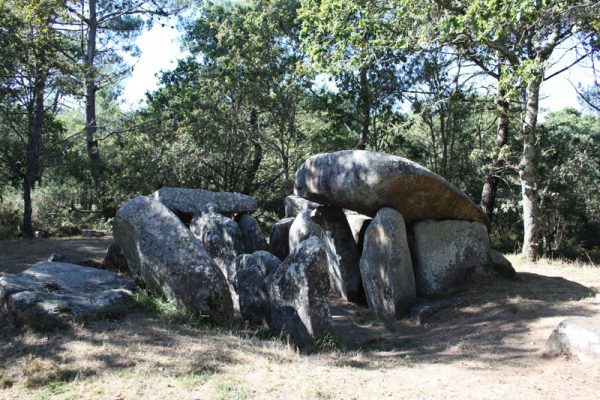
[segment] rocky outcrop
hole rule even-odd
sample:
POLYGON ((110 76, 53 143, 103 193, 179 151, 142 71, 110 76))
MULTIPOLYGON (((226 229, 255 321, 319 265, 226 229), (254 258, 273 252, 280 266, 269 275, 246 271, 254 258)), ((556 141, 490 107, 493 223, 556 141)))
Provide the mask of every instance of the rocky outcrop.
POLYGON ((553 356, 564 355, 576 358, 584 362, 593 362, 597 363, 600 359, 600 318, 589 318, 575 317, 562 321, 550 336, 547 342, 547 354, 553 356))
POLYGON ((311 210, 315 209, 320 206, 320 204, 309 201, 301 197, 294 195, 290 195, 285 198, 284 202, 285 208, 285 218, 296 217, 301 211, 306 210, 311 210))
POLYGON ((241 213, 236 216, 235 220, 239 226, 242 235, 244 250, 245 253, 250 254, 259 251, 268 249, 268 245, 261 228, 256 218, 249 214, 245 213, 241 213))
POLYGON ((280 267, 273 274, 269 276, 266 283, 269 295, 269 307, 270 311, 268 323, 271 330, 276 333, 281 332, 286 334, 301 348, 310 349, 316 340, 323 337, 331 331, 331 320, 328 297, 329 291, 329 283, 326 252, 321 242, 317 237, 311 237, 298 245, 280 267))
POLYGON ((489 249, 489 242, 487 229, 483 223, 451 220, 441 221, 426 220, 414 223, 412 227, 414 244, 413 249, 413 261, 418 296, 425 296, 438 295, 448 292, 452 292, 467 282, 478 276, 488 274, 491 270, 488 259, 489 249))
POLYGON ((113 227, 113 236, 125 255, 130 271, 149 288, 161 294, 186 310, 206 316, 217 324, 226 325, 230 322, 233 315, 232 301, 226 278, 212 259, 206 252, 202 244, 164 204, 143 196, 133 199, 121 207, 116 215, 113 227))
POLYGON ((17 322, 38 328, 44 328, 62 324, 69 321, 79 321, 104 315, 113 311, 119 305, 129 301, 135 288, 132 282, 124 279, 109 271, 66 263, 52 262, 41 262, 19 274, 7 275, 0 277, 0 306, 12 316, 17 322))
POLYGON ((208 211, 207 205, 214 204, 214 211, 223 214, 230 214, 256 211, 258 207, 256 201, 253 197, 238 193, 226 192, 216 192, 205 190, 185 188, 174 188, 166 187, 158 190, 151 196, 154 200, 160 202, 175 213, 182 213, 191 215, 208 211))
POLYGON ((359 150, 349 150, 315 155, 307 160, 296 173, 295 186, 295 194, 311 201, 338 206, 372 216, 382 207, 392 207, 402 214, 407 224, 423 219, 479 221, 488 224, 487 219, 479 207, 460 191, 445 180, 422 166, 404 158, 375 152, 359 150))
POLYGON ((369 307, 378 318, 391 319, 406 315, 416 299, 416 289, 412 261, 407 239, 405 223, 401 215, 392 208, 381 208, 366 229, 362 255, 360 261, 360 269, 367 300, 369 307))
POLYGON ((269 251, 272 254, 276 256, 281 260, 284 260, 289 254, 289 234, 290 228, 295 218, 285 218, 272 225, 270 230, 269 251))

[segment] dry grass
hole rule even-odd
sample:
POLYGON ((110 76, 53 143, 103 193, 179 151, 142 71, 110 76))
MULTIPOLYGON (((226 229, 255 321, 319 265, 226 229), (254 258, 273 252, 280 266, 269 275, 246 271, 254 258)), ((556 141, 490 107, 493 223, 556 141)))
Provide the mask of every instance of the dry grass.
POLYGON ((338 304, 334 308, 336 333, 322 343, 326 351, 311 355, 301 354, 283 341, 262 339, 258 334, 240 329, 230 332, 175 318, 169 310, 160 312, 138 311, 118 321, 99 321, 52 333, 36 333, 14 327, 0 319, 0 399, 376 399, 384 398, 437 399, 513 399, 596 399, 600 390, 600 368, 572 360, 544 358, 545 340, 559 322, 569 316, 599 316, 600 269, 596 266, 544 260, 535 264, 524 263, 516 257, 511 258, 520 274, 517 281, 493 279, 461 294, 462 306, 443 312, 419 327, 406 321, 384 324, 373 320, 365 309, 338 304))

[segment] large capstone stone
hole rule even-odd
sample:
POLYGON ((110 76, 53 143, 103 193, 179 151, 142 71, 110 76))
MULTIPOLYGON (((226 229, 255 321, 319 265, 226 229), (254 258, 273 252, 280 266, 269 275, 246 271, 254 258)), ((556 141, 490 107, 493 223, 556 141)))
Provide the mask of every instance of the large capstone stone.
POLYGON ((412 263, 404 220, 398 212, 390 208, 382 208, 377 213, 375 217, 369 224, 365 234, 362 256, 360 260, 360 269, 369 307, 378 318, 391 319, 406 315, 415 302, 416 298, 416 289, 412 263))
POLYGON ((350 150, 316 155, 306 160, 296 173, 295 186, 295 194, 309 200, 324 204, 334 205, 372 216, 382 207, 392 207, 402 214, 407 224, 424 219, 450 219, 476 221, 488 223, 487 218, 478 206, 474 203, 459 190, 442 178, 420 165, 403 158, 382 153, 359 150, 350 150))
POLYGON ((241 213, 236 216, 235 220, 239 226, 242 235, 244 250, 245 253, 250 254, 259 251, 268 249, 268 245, 259 223, 255 217, 247 213, 241 213))
POLYGON ((271 226, 270 233, 269 248, 269 252, 276 256, 281 260, 284 260, 289 254, 289 234, 290 228, 295 218, 286 218, 277 222, 271 226))
POLYGON ((277 271, 267 278, 267 286, 269 295, 270 313, 268 323, 271 330, 276 333, 285 333, 301 348, 310 349, 316 340, 325 336, 331 331, 331 318, 328 298, 329 288, 327 261, 325 250, 320 240, 315 237, 311 237, 298 245, 277 271))
POLYGON ((320 238, 326 251, 330 280, 332 288, 339 296, 346 300, 358 303, 365 303, 365 297, 359 265, 359 258, 358 251, 353 238, 352 232, 342 209, 331 206, 321 206, 313 210, 306 209, 299 213, 290 228, 289 237, 290 249, 294 249, 301 242, 311 236, 320 238))
POLYGON ((490 270, 488 257, 489 251, 489 242, 488 233, 485 225, 479 222, 457 221, 453 220, 439 221, 427 220, 414 223, 412 227, 414 245, 413 250, 413 260, 418 296, 425 296, 436 295, 454 291, 465 283, 478 276, 488 274, 490 270))
POLYGON ((42 328, 64 323, 68 321, 89 319, 108 314, 118 306, 130 300, 135 287, 132 282, 124 279, 109 271, 66 263, 52 262, 41 262, 19 274, 7 275, 0 277, 0 307, 6 311, 18 322, 38 328, 42 328))
POLYGON ((189 214, 191 215, 208 211, 208 205, 214 205, 214 210, 219 213, 224 214, 232 214, 244 212, 252 212, 256 211, 258 207, 256 201, 253 197, 238 193, 228 192, 216 192, 205 190, 185 188, 174 188, 166 187, 158 190, 152 195, 153 199, 162 203, 175 213, 189 214))
POLYGON ((600 361, 600 318, 590 318, 574 317, 561 322, 548 339, 547 344, 547 350, 550 355, 564 355, 576 358, 585 362, 596 362, 600 361))
POLYGON ((200 240, 209 256, 213 259, 227 280, 233 302, 234 309, 238 310, 238 303, 237 294, 235 290, 235 260, 238 255, 244 252, 242 234, 238 225, 235 221, 213 211, 195 215, 191 223, 190 228, 193 234, 200 240))
POLYGON ((225 277, 217 265, 206 252, 202 244, 164 204, 143 196, 132 199, 118 210, 113 227, 113 237, 123 251, 132 274, 142 280, 148 288, 164 296, 186 310, 206 316, 217 324, 226 325, 231 321, 233 314, 232 300, 225 277))
POLYGON ((307 200, 301 197, 294 195, 290 195, 285 198, 284 202, 285 208, 285 217, 296 217, 301 211, 306 210, 311 210, 315 209, 321 205, 307 200))

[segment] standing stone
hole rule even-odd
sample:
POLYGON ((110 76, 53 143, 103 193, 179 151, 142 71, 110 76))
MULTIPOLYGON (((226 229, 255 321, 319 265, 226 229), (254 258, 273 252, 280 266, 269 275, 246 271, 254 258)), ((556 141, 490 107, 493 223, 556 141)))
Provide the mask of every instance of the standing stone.
POLYGON ((489 224, 487 218, 480 208, 464 194, 444 179, 418 164, 403 158, 382 153, 360 150, 348 150, 331 153, 319 154, 307 159, 296 173, 295 184, 295 194, 309 200, 324 204, 334 205, 372 216, 382 207, 391 207, 401 213, 407 224, 424 219, 451 219, 483 222, 489 224))
POLYGON ((158 190, 152 195, 153 199, 164 204, 168 208, 176 213, 193 214, 206 212, 208 204, 215 204, 215 212, 223 214, 231 214, 245 212, 252 212, 256 211, 258 207, 256 201, 253 197, 238 193, 226 192, 216 192, 205 190, 186 188, 174 188, 166 187, 158 190))
POLYGON ((239 298, 239 305, 242 318, 254 324, 262 324, 266 321, 268 314, 268 293, 265 283, 265 275, 262 270, 257 261, 258 257, 248 254, 242 254, 236 258, 236 278, 235 285, 239 298))
POLYGON ((269 276, 278 269, 281 263, 280 259, 272 254, 266 251, 257 251, 252 254, 257 265, 260 269, 264 276, 269 276))
POLYGON ((331 206, 321 206, 314 210, 303 210, 295 219, 290 229, 290 249, 294 249, 299 243, 311 236, 320 237, 327 254, 329 275, 332 289, 345 300, 363 304, 365 300, 359 264, 359 255, 349 226, 344 213, 340 208, 331 206))
POLYGON ((328 297, 329 291, 329 284, 326 253, 320 240, 315 237, 311 237, 298 245, 277 271, 272 274, 267 280, 270 306, 269 327, 274 333, 285 332, 301 348, 309 349, 315 341, 331 332, 331 320, 328 297))
POLYGON ((400 317, 408 313, 416 299, 416 286, 404 219, 398 212, 390 208, 382 208, 377 213, 375 217, 370 223, 365 233, 362 257, 360 261, 360 267, 367 300, 369 307, 378 318, 389 319, 400 317))
POLYGON ((277 222, 271 226, 270 233, 269 248, 269 252, 277 257, 281 260, 284 260, 289 254, 289 234, 290 228, 295 218, 286 218, 277 222))
POLYGON ((237 215, 235 219, 241 231, 245 253, 250 254, 262 250, 266 250, 269 248, 261 228, 256 218, 251 215, 246 213, 242 213, 237 215))
POLYGON ((514 279, 516 276, 516 271, 509 260, 501 253, 495 250, 490 248, 489 255, 489 260, 492 270, 499 275, 507 279, 514 279))
POLYGON ((238 309, 237 294, 235 290, 235 258, 244 251, 243 244, 242 234, 238 225, 233 220, 213 211, 195 215, 191 223, 190 228, 193 234, 200 240, 209 256, 213 259, 227 280, 233 301, 234 309, 238 309))
POLYGON ((121 272, 125 272, 129 271, 126 258, 123 253, 119 245, 113 241, 109 246, 103 262, 103 265, 105 269, 121 272))
POLYGON ((564 355, 574 357, 584 362, 596 362, 600 361, 600 318, 591 318, 573 317, 565 320, 561 322, 548 339, 547 344, 548 353, 555 356, 560 355, 564 355))
POLYGON ((365 215, 349 210, 344 210, 345 215, 349 225, 352 232, 353 238, 359 252, 359 255, 362 254, 363 245, 364 241, 364 236, 367 228, 372 219, 365 215))
POLYGON ((437 295, 453 291, 476 276, 489 273, 489 241, 487 229, 483 223, 451 220, 441 221, 426 220, 414 223, 412 228, 414 241, 413 261, 418 295, 423 296, 437 295))
POLYGON ((224 275, 203 248, 202 244, 181 222, 174 213, 162 204, 147 197, 141 196, 133 199, 121 207, 116 214, 113 230, 115 241, 121 248, 133 275, 142 280, 148 288, 162 294, 169 300, 189 311, 208 316, 214 322, 221 325, 228 325, 233 315, 232 301, 224 275))
POLYGON ((315 209, 321 205, 307 200, 301 197, 294 195, 290 195, 285 198, 284 202, 285 206, 285 217, 295 217, 302 211, 307 209, 311 210, 315 209))

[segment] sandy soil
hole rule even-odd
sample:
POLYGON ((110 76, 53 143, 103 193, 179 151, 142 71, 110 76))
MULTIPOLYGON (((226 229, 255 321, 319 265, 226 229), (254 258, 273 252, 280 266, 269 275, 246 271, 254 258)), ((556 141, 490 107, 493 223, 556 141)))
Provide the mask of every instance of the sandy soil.
MULTIPOLYGON (((569 316, 600 317, 600 268, 596 266, 547 261, 531 264, 512 259, 519 273, 516 281, 493 278, 457 295, 462 305, 443 311, 418 326, 408 320, 384 323, 375 320, 365 308, 333 302, 336 332, 317 354, 303 355, 281 340, 263 338, 262 333, 239 328, 227 331, 187 322, 166 313, 135 312, 119 320, 107 320, 78 325, 69 330, 47 333, 34 332, 12 326, 4 317, 0 317, 0 399, 255 399, 522 399, 596 399, 600 390, 600 366, 563 358, 545 357, 545 342, 558 323, 569 316)), ((0 252, 0 266, 28 265, 27 254, 42 256, 43 251, 25 246, 23 252, 15 250, 25 242, 4 242, 0 247, 14 249, 10 261, 0 252)), ((93 258, 109 241, 73 239, 55 244, 95 249, 81 255, 93 258)))

